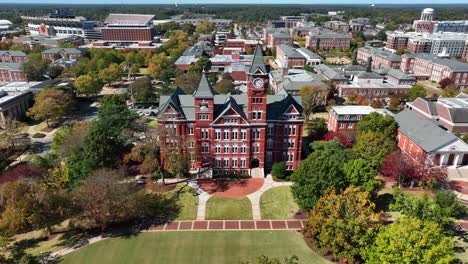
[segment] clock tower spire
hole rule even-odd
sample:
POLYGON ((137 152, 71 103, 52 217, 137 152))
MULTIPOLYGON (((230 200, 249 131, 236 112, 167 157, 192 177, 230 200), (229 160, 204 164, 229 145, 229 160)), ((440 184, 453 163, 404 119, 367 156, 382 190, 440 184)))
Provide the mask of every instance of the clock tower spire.
POLYGON ((266 66, 265 65, 261 46, 258 43, 254 53, 253 59, 249 70, 247 82, 248 102, 248 119, 253 123, 265 123, 266 121, 267 90, 269 83, 269 74, 266 66))

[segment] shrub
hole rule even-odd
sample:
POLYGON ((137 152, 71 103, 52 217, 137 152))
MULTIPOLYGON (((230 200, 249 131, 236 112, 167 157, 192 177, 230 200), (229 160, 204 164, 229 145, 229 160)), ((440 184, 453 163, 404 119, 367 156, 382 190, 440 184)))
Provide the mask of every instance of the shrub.
POLYGON ((42 133, 38 133, 40 132, 36 133, 31 137, 34 138, 44 138, 46 135, 42 133))
POLYGON ((274 178, 283 179, 283 180, 289 177, 287 170, 286 164, 283 162, 279 162, 273 164, 271 173, 274 178))

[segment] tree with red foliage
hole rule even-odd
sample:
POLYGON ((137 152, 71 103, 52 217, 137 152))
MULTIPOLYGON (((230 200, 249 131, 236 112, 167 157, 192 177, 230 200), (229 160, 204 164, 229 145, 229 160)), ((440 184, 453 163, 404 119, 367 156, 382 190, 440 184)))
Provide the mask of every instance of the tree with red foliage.
POLYGON ((413 188, 415 184, 425 188, 434 189, 440 187, 440 185, 445 183, 447 178, 447 172, 446 168, 435 166, 426 162, 423 160, 414 160, 399 151, 388 155, 380 169, 381 174, 386 177, 390 177, 396 180, 399 188, 403 185, 413 188))
POLYGON ((353 143, 353 138, 349 136, 347 136, 343 134, 338 132, 329 131, 323 136, 322 140, 327 141, 334 141, 342 144, 345 148, 349 148, 352 147, 353 143))
POLYGON ((44 172, 43 170, 37 167, 33 166, 29 164, 24 163, 15 166, 8 169, 3 172, 0 178, 0 184, 8 182, 12 182, 18 180, 16 179, 25 178, 37 177, 43 174, 44 172))
POLYGON ((439 81, 439 84, 442 89, 444 89, 450 85, 451 84, 453 84, 453 81, 449 78, 446 77, 439 81))

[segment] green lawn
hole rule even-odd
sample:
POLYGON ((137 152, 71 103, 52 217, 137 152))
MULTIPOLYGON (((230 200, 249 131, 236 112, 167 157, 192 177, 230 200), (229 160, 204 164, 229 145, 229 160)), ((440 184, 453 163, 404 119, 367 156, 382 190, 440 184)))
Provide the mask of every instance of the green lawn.
POLYGON ((181 208, 181 210, 176 220, 195 220, 197 215, 198 201, 198 196, 193 196, 192 188, 183 184, 179 184, 175 190, 168 192, 167 196, 168 195, 173 196, 174 194, 177 198, 177 203, 181 208), (179 193, 178 191, 181 189, 179 193))
POLYGON ((162 264, 183 263, 224 264, 233 263, 237 264, 241 261, 255 263, 256 257, 262 254, 271 257, 277 257, 282 259, 294 255, 298 256, 300 264, 314 263, 313 264, 329 263, 307 247, 301 234, 293 231, 185 231, 183 232, 160 232, 142 233, 135 236, 124 238, 113 238, 90 245, 63 257, 63 264, 78 263, 97 263, 102 264, 111 263, 115 264, 122 263, 155 263, 162 264))
POLYGON ((455 257, 461 260, 463 264, 464 263, 468 263, 468 240, 465 238, 468 236, 468 232, 464 232, 464 233, 459 234, 454 237, 455 245, 455 257))
POLYGON ((225 198, 214 196, 208 200, 206 208, 206 213, 205 218, 208 220, 242 220, 253 219, 252 212, 252 208, 250 200, 246 197, 238 198, 225 198))
POLYGON ((293 218, 294 214, 298 212, 299 208, 295 202, 290 191, 290 186, 283 186, 271 189, 265 192, 261 197, 260 205, 261 211, 262 219, 284 219, 293 218))

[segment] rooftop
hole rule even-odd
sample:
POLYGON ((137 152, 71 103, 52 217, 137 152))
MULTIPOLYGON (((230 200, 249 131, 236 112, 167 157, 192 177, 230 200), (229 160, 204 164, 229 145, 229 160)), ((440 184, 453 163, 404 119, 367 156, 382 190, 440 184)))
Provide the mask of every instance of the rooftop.
POLYGON ((426 53, 417 53, 419 54, 414 54, 414 57, 420 59, 424 60, 431 61, 435 64, 437 64, 449 67, 452 71, 457 72, 468 72, 468 64, 466 63, 460 62, 456 60, 447 58, 439 58, 435 55, 430 54, 426 53))
POLYGON ((333 111, 339 115, 369 115, 370 113, 377 112, 386 115, 393 115, 391 112, 385 109, 377 109, 373 108, 370 106, 347 105, 348 106, 333 106, 331 107, 333 111))
POLYGON ((29 92, 29 89, 33 88, 34 86, 39 85, 42 83, 40 82, 12 82, 2 85, 0 83, 0 110, 2 104, 7 102, 19 96, 29 92))
POLYGON ((456 136, 442 129, 434 123, 428 120, 421 117, 416 113, 410 110, 405 110, 393 116, 399 125, 399 131, 409 138, 412 141, 422 148, 427 152, 431 152, 436 150, 448 144, 455 142, 459 140, 456 136))
POLYGON ((104 24, 111 25, 124 25, 131 26, 144 25, 148 25, 150 22, 154 17, 154 15, 134 14, 109 14, 109 15, 104 22, 104 24))
POLYGON ((372 53, 378 56, 386 58, 393 62, 401 62, 401 56, 394 54, 388 51, 381 48, 376 48, 368 46, 366 46, 359 49, 364 49, 371 53, 372 53))

